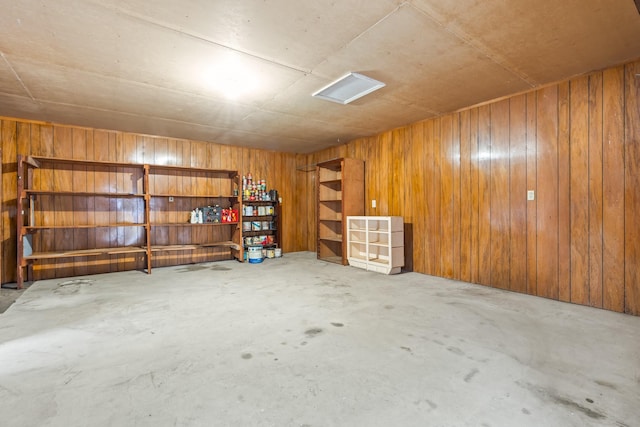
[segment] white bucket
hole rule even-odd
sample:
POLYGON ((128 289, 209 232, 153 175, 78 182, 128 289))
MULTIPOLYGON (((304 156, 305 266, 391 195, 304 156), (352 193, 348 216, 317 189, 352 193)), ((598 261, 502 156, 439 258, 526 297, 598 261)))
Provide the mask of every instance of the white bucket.
POLYGON ((274 254, 276 258, 282 257, 282 249, 280 248, 275 248, 274 253, 274 254))
POLYGON ((248 262, 251 263, 259 263, 263 262, 264 257, 263 256, 262 250, 262 246, 255 245, 253 246, 249 246, 248 249, 248 262))

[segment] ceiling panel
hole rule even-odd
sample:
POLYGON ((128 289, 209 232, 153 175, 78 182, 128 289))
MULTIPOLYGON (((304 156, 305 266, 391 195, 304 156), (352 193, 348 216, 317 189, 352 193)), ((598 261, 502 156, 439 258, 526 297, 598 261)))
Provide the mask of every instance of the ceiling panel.
POLYGON ((211 1, 188 0, 177 2, 155 2, 132 0, 101 0, 94 2, 100 5, 158 25, 184 32, 237 50, 305 71, 309 71, 328 56, 377 22, 380 18, 393 11, 401 1, 393 0, 357 0, 339 1, 331 0, 297 1, 286 0, 252 1, 223 0, 211 1))
POLYGON ((582 73, 615 65, 640 56, 640 17, 633 0, 571 0, 555 1, 545 0, 534 2, 527 0, 492 1, 460 0, 453 1, 413 0, 414 4, 429 14, 454 34, 469 40, 477 47, 487 52, 497 60, 535 84, 542 84, 559 80, 582 73))
POLYGON ((216 91, 212 77, 216 69, 230 62, 235 62, 237 67, 247 70, 260 79, 260 87, 244 102, 256 104, 263 102, 304 75, 304 73, 270 62, 246 55, 239 55, 225 47, 173 31, 82 1, 71 1, 52 4, 33 0, 24 0, 12 6, 11 10, 16 17, 12 19, 7 15, 0 15, 0 26, 3 32, 12 36, 0 38, 0 50, 10 58, 26 58, 44 64, 52 64, 108 77, 209 96, 215 98, 225 100, 224 95, 216 91), (41 14, 29 13, 30 7, 42 10, 41 14))

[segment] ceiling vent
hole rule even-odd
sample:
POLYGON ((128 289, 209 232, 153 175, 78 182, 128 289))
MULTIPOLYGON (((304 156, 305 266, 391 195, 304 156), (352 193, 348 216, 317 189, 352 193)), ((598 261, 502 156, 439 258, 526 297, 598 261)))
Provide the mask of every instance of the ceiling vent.
POLYGON ((347 104, 368 94, 385 86, 385 84, 379 81, 358 73, 349 73, 327 86, 312 94, 312 96, 318 98, 342 104, 347 104))

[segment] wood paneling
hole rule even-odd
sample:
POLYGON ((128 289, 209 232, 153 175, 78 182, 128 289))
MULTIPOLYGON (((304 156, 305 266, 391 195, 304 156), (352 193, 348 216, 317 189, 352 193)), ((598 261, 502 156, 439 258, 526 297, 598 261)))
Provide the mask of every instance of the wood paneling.
POLYGON ((558 295, 558 153, 558 86, 553 86, 537 91, 537 99, 537 193, 538 206, 537 225, 537 287, 538 295, 556 299, 558 295))
POLYGON ((478 111, 478 155, 477 159, 478 165, 478 195, 479 235, 478 239, 479 247, 479 272, 478 283, 486 285, 491 285, 491 129, 490 125, 491 121, 491 106, 481 106, 478 111))
POLYGON ((606 113, 607 120, 603 122, 603 171, 607 171, 603 176, 603 304, 603 308, 616 311, 623 311, 624 307, 624 240, 625 233, 624 222, 619 219, 624 217, 624 189, 625 185, 624 142, 624 100, 620 95, 624 93, 624 67, 618 67, 604 72, 603 77, 604 92, 603 109, 606 113))
POLYGON ((602 124, 603 120, 602 101, 602 73, 596 73, 589 76, 589 173, 588 177, 589 187, 589 265, 590 269, 589 278, 589 304, 596 307, 602 307, 602 250, 603 240, 602 229, 603 219, 602 214, 603 208, 602 204, 603 200, 602 186, 603 182, 602 159, 602 124))
POLYGON ((489 248, 490 278, 490 285, 504 289, 509 289, 510 285, 510 213, 510 180, 509 167, 510 153, 509 142, 510 138, 509 131, 509 100, 507 99, 491 105, 491 115, 490 174, 490 244, 489 248))
POLYGON ((564 82, 558 86, 558 260, 558 299, 562 301, 570 301, 570 263, 569 263, 571 247, 570 242, 570 133, 569 82, 564 82))
POLYGON ((454 197, 455 191, 454 184, 453 153, 453 121, 451 115, 442 118, 440 122, 440 139, 441 143, 440 162, 440 217, 441 221, 440 226, 440 276, 448 278, 454 278, 454 197))
POLYGON ((527 158, 526 135, 526 97, 522 95, 511 98, 509 104, 509 151, 508 155, 509 161, 509 191, 510 201, 509 205, 510 241, 510 266, 509 289, 518 292, 527 292, 526 258, 522 256, 527 250, 526 214, 527 210, 527 158))
POLYGON ((625 144, 626 149, 624 162, 625 166, 625 196, 624 200, 625 212, 624 218, 625 228, 625 272, 624 311, 629 314, 640 315, 640 193, 640 80, 640 61, 625 66, 625 90, 624 94, 625 104, 625 144))
POLYGON ((460 113, 460 211, 460 273, 459 275, 460 279, 468 282, 472 280, 471 271, 472 249, 471 244, 472 222, 472 194, 471 155, 471 128, 470 111, 467 110, 460 113))
POLYGON ((571 226, 570 230, 571 236, 570 266, 571 272, 571 301, 585 305, 589 303, 589 200, 588 166, 589 162, 588 129, 589 120, 588 107, 588 76, 571 81, 571 99, 570 158, 572 174, 570 180, 570 216, 571 226))
MULTIPOLYGON (((399 214, 412 223, 412 259, 413 271, 468 281, 554 299, 636 314, 640 312, 640 274, 637 269, 640 256, 640 165, 640 109, 638 103, 638 77, 640 61, 592 74, 491 103, 417 123, 407 127, 345 144, 344 153, 362 153, 367 166, 366 182, 367 200, 377 199, 378 209, 367 208, 367 213, 376 215, 399 214), (535 200, 527 201, 527 190, 535 191, 535 200), (398 197, 398 186, 403 186, 405 191, 398 197)), ((307 159, 324 159, 336 152, 336 148, 308 155, 307 159)))
MULTIPOLYGON (((526 222, 527 242, 526 260, 527 278, 527 293, 533 295, 537 295, 537 234, 537 200, 534 192, 534 200, 527 200, 526 222)), ((526 122, 527 143, 527 190, 536 192, 537 178, 537 152, 536 148, 537 142, 537 97, 535 92, 531 92, 526 95, 527 123, 526 122)))

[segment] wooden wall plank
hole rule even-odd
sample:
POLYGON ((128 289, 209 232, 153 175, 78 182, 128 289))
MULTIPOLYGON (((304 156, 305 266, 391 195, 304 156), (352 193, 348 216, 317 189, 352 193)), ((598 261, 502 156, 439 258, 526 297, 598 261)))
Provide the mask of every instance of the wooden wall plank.
POLYGON ((491 104, 490 118, 491 134, 490 157, 490 176, 489 180, 490 202, 490 282, 491 286, 503 289, 510 289, 510 207, 510 196, 509 187, 510 183, 509 170, 509 128, 509 98, 499 102, 491 104))
POLYGON ((0 140, 3 144, 0 148, 0 157, 2 164, 0 167, 0 177, 1 181, 0 186, 0 199, 2 202, 2 220, 0 225, 2 236, 2 246, 0 250, 0 278, 3 280, 15 279, 16 273, 16 257, 17 243, 15 239, 10 239, 11 235, 15 235, 16 225, 16 215, 17 209, 14 207, 17 199, 17 176, 15 172, 11 174, 8 165, 16 164, 17 158, 16 152, 18 136, 18 126, 16 121, 10 120, 0 122, 0 140))
POLYGON ((405 212, 406 207, 405 198, 405 176, 407 171, 405 161, 405 141, 411 140, 406 137, 410 134, 406 128, 399 128, 390 132, 391 143, 390 158, 389 166, 391 166, 390 174, 389 196, 389 215, 396 216, 402 216, 405 212))
POLYGON ((452 217, 453 225, 453 250, 452 254, 453 260, 453 278, 460 279, 461 267, 461 201, 460 152, 460 115, 456 113, 452 115, 452 136, 451 159, 453 178, 453 187, 452 203, 453 213, 452 217))
POLYGON ((596 307, 602 307, 602 284, 603 280, 602 269, 603 245, 603 196, 602 189, 603 181, 602 160, 603 156, 602 137, 603 120, 602 111, 603 82, 601 73, 594 73, 589 78, 589 265, 590 269, 589 288, 589 304, 596 307))
MULTIPOLYGON (((414 127, 407 127, 402 139, 396 142, 401 147, 403 147, 402 154, 402 162, 403 168, 399 173, 403 178, 397 181, 400 186, 399 191, 403 192, 403 206, 399 207, 398 215, 403 216, 404 228, 405 232, 404 255, 405 264, 403 268, 404 271, 413 271, 413 257, 414 253, 413 230, 413 226, 415 222, 414 211, 414 200, 413 177, 419 175, 414 169, 414 164, 412 161, 412 156, 414 152, 415 138, 413 134, 414 127)), ((365 205, 368 203, 365 198, 365 205)))
POLYGON ((471 220, 470 241, 470 279, 472 283, 480 283, 480 246, 479 237, 480 229, 479 208, 480 204, 479 191, 480 179, 478 133, 478 118, 479 108, 473 108, 470 112, 470 179, 471 183, 470 187, 471 209, 470 216, 471 220))
POLYGON ((571 167, 570 192, 571 249, 570 254, 571 282, 571 301, 580 304, 588 304, 589 298, 589 192, 588 169, 589 162, 588 127, 589 118, 588 109, 588 77, 585 76, 571 81, 571 116, 570 137, 571 141, 570 156, 571 167))
POLYGON ((425 131, 423 123, 418 123, 412 127, 411 165, 412 171, 410 188, 412 195, 412 209, 413 217, 412 221, 413 237, 411 238, 413 250, 412 255, 413 271, 425 271, 426 243, 426 239, 422 238, 425 234, 426 224, 426 219, 425 215, 426 207, 426 195, 424 178, 425 162, 425 131))
POLYGON ((459 147, 460 161, 460 268, 459 280, 471 282, 471 266, 472 200, 471 156, 471 147, 470 110, 465 110, 460 113, 460 143, 459 147))
POLYGON ((539 296, 555 299, 558 298, 558 186, 558 86, 552 86, 538 91, 537 110, 537 197, 538 201, 537 206, 537 291, 539 296))
POLYGON ((624 281, 625 277, 624 268, 624 238, 625 234, 624 221, 619 220, 624 217, 624 181, 625 177, 624 150, 624 67, 619 67, 604 71, 603 76, 603 109, 607 118, 603 125, 603 189, 603 308, 619 312, 624 311, 624 281))
POLYGON ((479 279, 478 283, 490 286, 492 282, 491 277, 491 163, 491 106, 485 105, 478 109, 478 180, 479 220, 479 279))
MULTIPOLYGON (((536 196, 538 194, 537 187, 537 92, 531 92, 526 95, 527 123, 527 139, 526 143, 527 147, 527 189, 534 191, 536 196)), ((537 196, 535 199, 527 202, 527 215, 526 219, 527 225, 527 246, 526 257, 527 279, 527 293, 533 295, 537 295, 537 200, 537 196)))
POLYGON ((510 201, 509 205, 510 237, 510 266, 509 289, 515 291, 525 293, 527 289, 526 285, 527 281, 526 274, 527 246, 526 220, 527 206, 527 173, 526 120, 526 95, 521 95, 510 98, 509 109, 509 187, 510 201))
POLYGON ((637 191, 640 187, 640 80, 637 76, 640 72, 640 60, 625 66, 625 156, 625 215, 624 219, 625 225, 625 290, 624 294, 625 304, 624 312, 640 316, 640 191, 637 191))
POLYGON ((570 285, 570 263, 569 263, 571 247, 570 238, 571 231, 570 228, 570 142, 569 131, 570 127, 569 90, 569 82, 564 82, 558 85, 558 234, 558 300, 569 302, 571 296, 570 285))
POLYGON ((425 188, 424 215, 424 234, 421 236, 430 236, 424 239, 425 243, 425 253, 423 259, 425 273, 436 275, 436 259, 440 265, 439 251, 440 247, 439 242, 440 236, 439 231, 440 223, 437 219, 441 210, 436 206, 435 199, 436 190, 440 184, 440 180, 436 183, 435 178, 440 175, 435 173, 436 165, 436 156, 434 136, 434 128, 435 120, 431 120, 423 124, 424 164, 424 184, 425 188))
POLYGON ((439 233, 440 235, 440 276, 447 278, 454 278, 454 272, 454 182, 453 159, 453 119, 452 115, 447 115, 440 118, 440 143, 441 149, 440 162, 440 189, 440 204, 441 220, 439 233))
POLYGON ((442 163, 441 154, 441 120, 437 119, 430 122, 429 144, 432 149, 433 162, 430 177, 430 187, 429 192, 431 204, 431 222, 428 234, 430 243, 429 250, 429 264, 431 268, 429 274, 440 276, 442 275, 441 262, 442 253, 441 244, 442 239, 441 228, 441 198, 442 188, 441 167, 442 163))
POLYGON ((377 207, 378 215, 389 215, 390 213, 391 205, 390 200, 392 192, 391 192, 393 172, 392 168, 393 160, 393 147, 392 132, 387 132, 379 136, 379 154, 378 165, 379 198, 377 202, 377 207))

